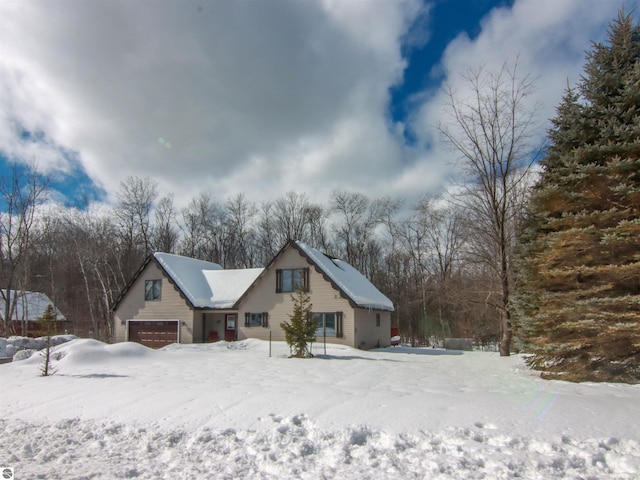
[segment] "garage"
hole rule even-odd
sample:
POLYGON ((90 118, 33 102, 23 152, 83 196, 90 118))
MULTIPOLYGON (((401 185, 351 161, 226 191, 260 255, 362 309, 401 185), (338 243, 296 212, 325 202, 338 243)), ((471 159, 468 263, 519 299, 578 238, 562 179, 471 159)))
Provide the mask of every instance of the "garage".
POLYGON ((167 345, 178 342, 178 328, 179 322, 175 320, 156 321, 148 320, 143 321, 131 320, 128 323, 128 341, 136 342, 151 348, 160 348, 167 345))

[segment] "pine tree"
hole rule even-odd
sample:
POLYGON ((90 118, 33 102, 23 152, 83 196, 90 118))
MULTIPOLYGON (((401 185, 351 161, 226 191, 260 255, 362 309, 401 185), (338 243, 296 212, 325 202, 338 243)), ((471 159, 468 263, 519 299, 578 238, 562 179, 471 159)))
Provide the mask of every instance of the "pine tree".
POLYGON ((543 172, 531 199, 530 213, 521 244, 518 290, 515 302, 520 322, 517 333, 528 351, 532 352, 531 365, 543 371, 543 376, 578 381, 619 381, 635 383, 640 381, 640 115, 640 27, 622 11, 609 27, 608 44, 596 43, 588 54, 583 77, 576 90, 568 89, 558 108, 549 133, 550 145, 542 165, 543 172))
POLYGON ((55 322, 57 319, 57 315, 53 306, 54 305, 49 304, 41 316, 37 318, 37 321, 43 325, 46 338, 46 345, 43 354, 43 362, 40 369, 41 376, 49 376, 55 373, 50 362, 51 357, 50 353, 51 347, 51 336, 55 328, 55 322))
POLYGON ((310 346, 315 339, 316 324, 312 316, 312 306, 308 292, 304 289, 300 289, 296 294, 291 296, 293 303, 293 313, 290 317, 290 322, 282 322, 280 325, 285 334, 285 339, 292 351, 292 357, 311 357, 310 346))

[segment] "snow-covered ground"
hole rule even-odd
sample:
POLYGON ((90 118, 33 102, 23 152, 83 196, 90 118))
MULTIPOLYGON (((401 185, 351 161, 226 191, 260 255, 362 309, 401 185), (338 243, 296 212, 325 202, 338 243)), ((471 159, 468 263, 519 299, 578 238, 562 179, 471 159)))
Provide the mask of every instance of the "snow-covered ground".
POLYGON ((269 343, 254 340, 216 344, 171 346, 157 352, 132 343, 108 345, 93 340, 77 339, 54 348, 54 377, 39 377, 41 356, 0 366, 0 467, 14 467, 16 479, 109 479, 113 478, 168 479, 286 479, 290 478, 391 479, 553 479, 640 479, 640 386, 609 384, 576 384, 542 380, 525 368, 522 357, 501 358, 495 353, 450 351, 399 347, 367 352, 340 346, 316 347, 314 359, 289 359, 287 344, 274 343, 269 357, 269 343))

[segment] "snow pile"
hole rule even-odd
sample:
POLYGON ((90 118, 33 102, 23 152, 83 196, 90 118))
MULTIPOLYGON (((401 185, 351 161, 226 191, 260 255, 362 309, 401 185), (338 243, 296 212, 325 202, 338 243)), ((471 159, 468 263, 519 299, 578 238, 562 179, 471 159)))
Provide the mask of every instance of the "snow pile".
MULTIPOLYGON (((13 357, 14 361, 21 360, 28 358, 37 351, 46 348, 47 337, 36 337, 36 338, 17 336, 13 336, 8 338, 0 338, 0 358, 9 358, 13 357)), ((51 337, 51 345, 56 346, 77 338, 73 335, 57 335, 51 337)))
POLYGON ((54 377, 38 377, 38 365, 32 360, 0 366, 3 448, 0 452, 0 465, 14 467, 17 478, 276 478, 402 479, 407 478, 459 479, 502 478, 635 479, 640 474, 640 386, 605 384, 576 384, 544 381, 525 368, 522 357, 501 358, 495 353, 402 348, 366 352, 330 344, 326 354, 310 359, 289 359, 285 343, 274 343, 269 357, 269 344, 258 340, 200 345, 173 345, 157 352, 129 342, 109 346, 93 340, 76 340, 54 348, 54 377))
POLYGON ((264 478, 274 479, 301 478, 384 479, 422 478, 439 479, 483 478, 580 479, 588 478, 631 479, 638 473, 640 450, 636 441, 615 439, 575 441, 563 436, 553 443, 492 433, 480 425, 467 429, 449 429, 438 433, 424 432, 395 435, 361 426, 335 430, 320 429, 304 415, 282 418, 274 415, 264 421, 272 424, 269 431, 200 428, 193 431, 177 430, 166 432, 138 425, 72 420, 61 421, 45 428, 33 423, 0 421, 0 427, 11 441, 6 463, 33 478, 132 478, 147 479, 170 478, 264 478))

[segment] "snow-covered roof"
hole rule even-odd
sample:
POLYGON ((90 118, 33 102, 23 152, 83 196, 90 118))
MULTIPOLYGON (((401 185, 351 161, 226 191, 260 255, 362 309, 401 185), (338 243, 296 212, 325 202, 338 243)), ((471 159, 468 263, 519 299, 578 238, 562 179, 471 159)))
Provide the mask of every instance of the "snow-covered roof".
POLYGON ((343 261, 329 257, 317 250, 299 241, 294 242, 314 264, 318 266, 333 283, 359 307, 382 310, 394 311, 394 307, 392 301, 383 294, 361 273, 349 264, 343 261))
POLYGON ((264 268, 253 268, 249 269, 223 270, 211 270, 203 272, 212 293, 208 307, 222 309, 231 309, 236 302, 251 285, 262 272, 264 268))
MULTIPOLYGON (((11 290, 11 298, 18 298, 15 310, 12 317, 13 321, 35 321, 43 315, 48 305, 52 305, 56 313, 56 320, 64 320, 64 316, 60 312, 46 294, 39 292, 33 292, 29 291, 21 292, 22 291, 11 290)), ((4 315, 6 302, 2 296, 0 296, 0 318, 4 315)))
POLYGON ((194 308, 204 308, 227 309, 231 308, 241 295, 247 290, 263 269, 223 270, 221 266, 215 263, 190 258, 177 255, 157 252, 154 257, 171 279, 180 289, 194 308))
POLYGON ((168 253, 156 252, 154 257, 162 268, 185 296, 192 305, 197 308, 207 306, 211 302, 212 292, 204 274, 207 271, 218 271, 223 269, 219 264, 168 253))

